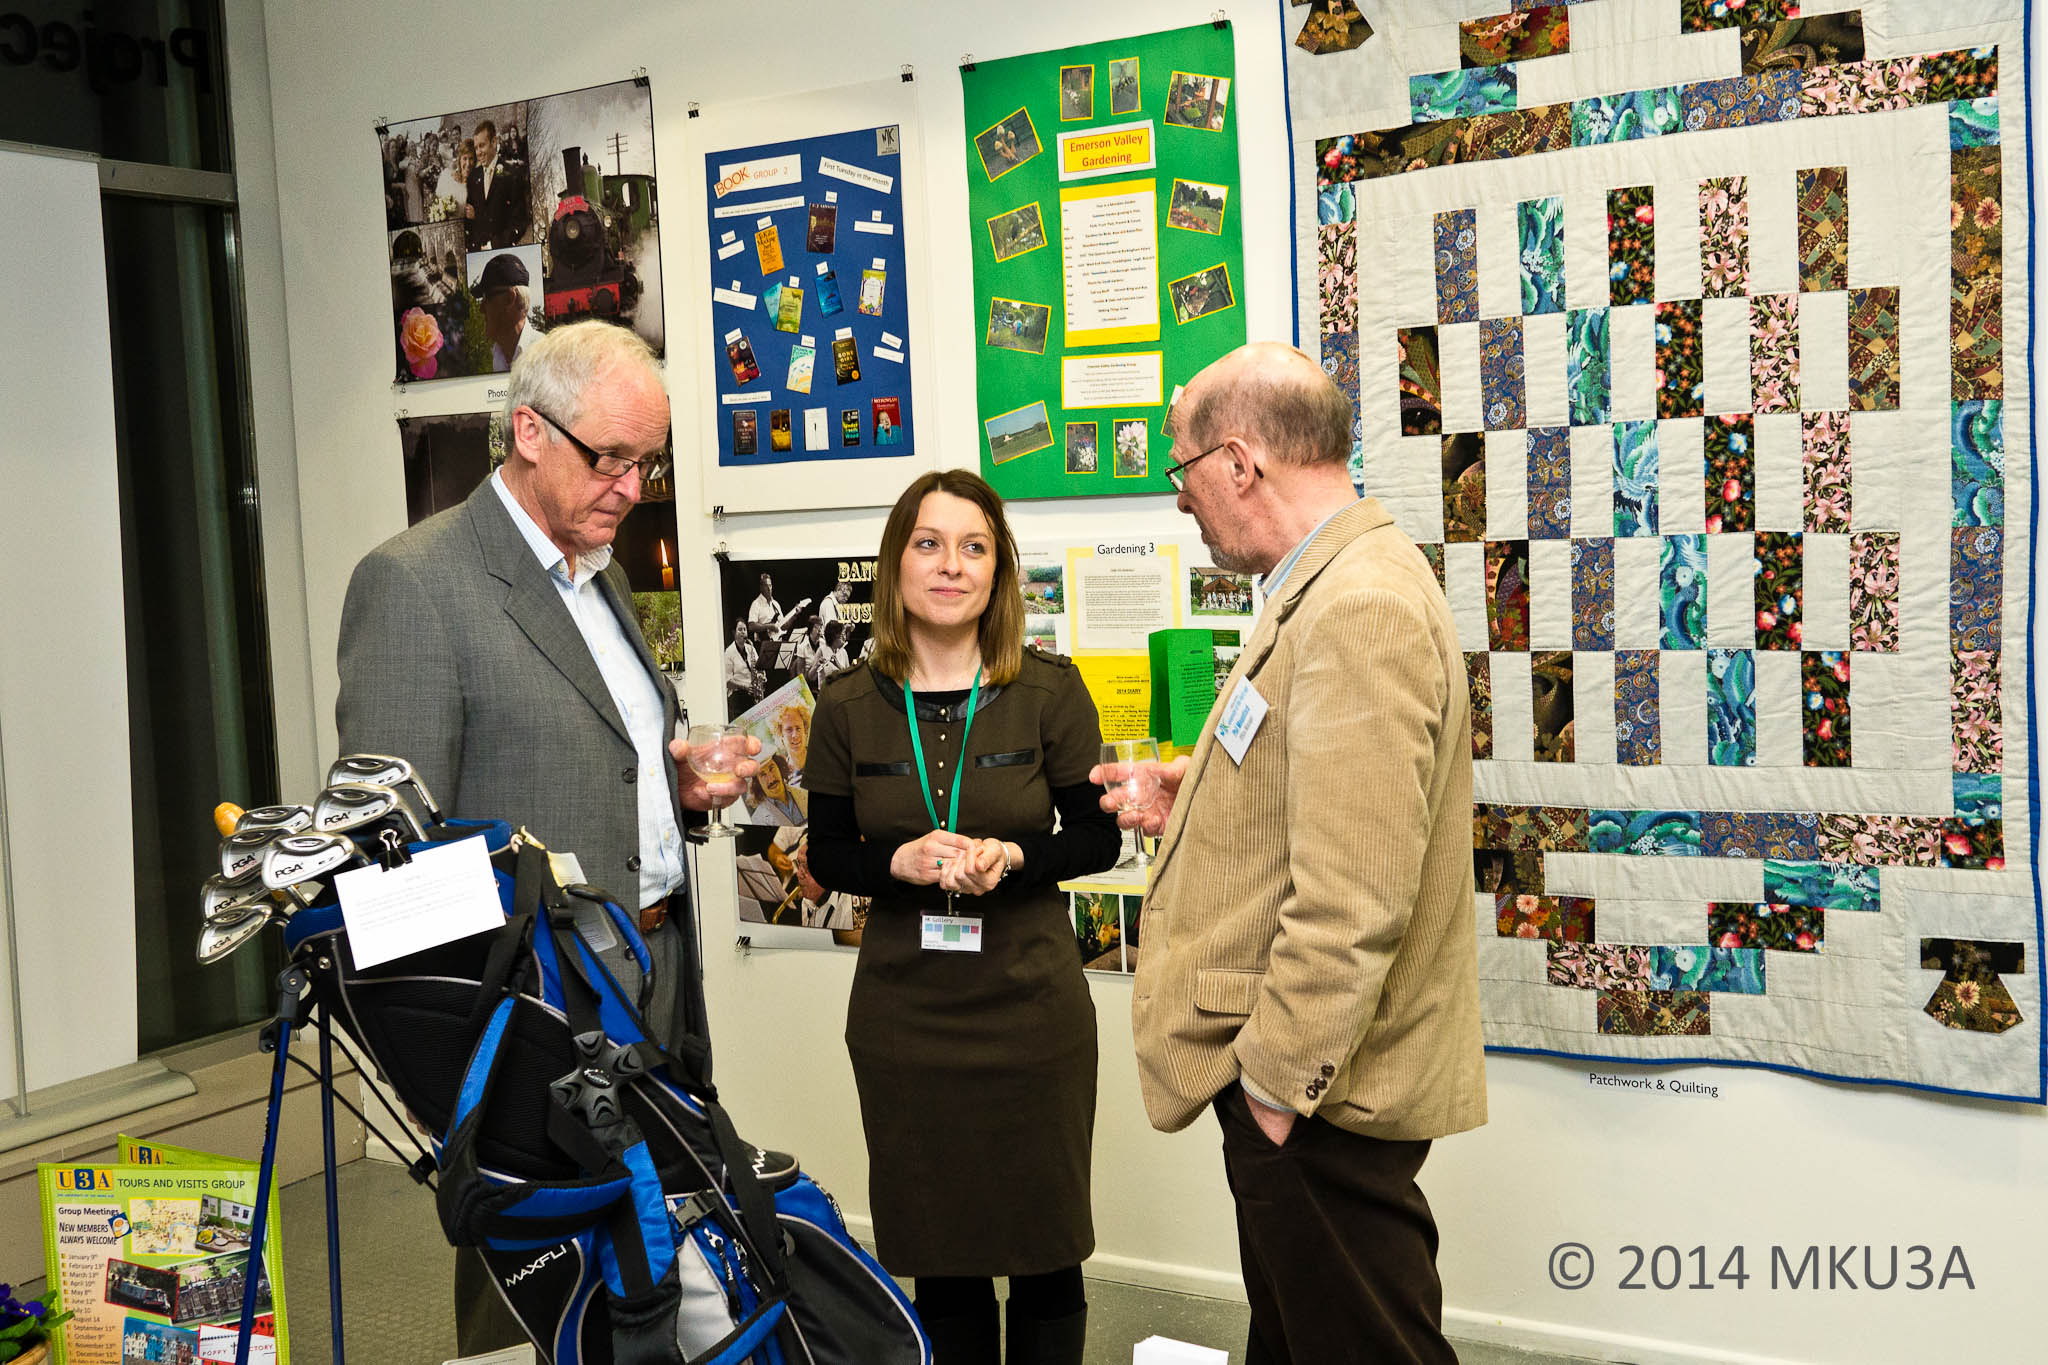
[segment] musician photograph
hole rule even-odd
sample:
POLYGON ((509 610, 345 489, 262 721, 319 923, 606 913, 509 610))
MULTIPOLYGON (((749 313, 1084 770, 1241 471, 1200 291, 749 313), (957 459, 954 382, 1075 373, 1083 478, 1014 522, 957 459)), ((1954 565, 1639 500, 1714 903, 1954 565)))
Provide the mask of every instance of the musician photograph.
POLYGON ((870 638, 871 560, 820 558, 732 561, 721 564, 721 604, 725 629, 724 672, 730 716, 734 718, 795 678, 803 678, 814 695, 826 677, 862 658, 870 638))

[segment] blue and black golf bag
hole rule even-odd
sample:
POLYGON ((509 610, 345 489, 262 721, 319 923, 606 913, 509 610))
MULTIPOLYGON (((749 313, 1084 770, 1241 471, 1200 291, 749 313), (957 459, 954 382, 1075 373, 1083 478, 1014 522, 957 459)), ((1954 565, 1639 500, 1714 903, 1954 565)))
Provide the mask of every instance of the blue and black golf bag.
POLYGON ((486 839, 508 919, 504 927, 362 970, 355 966, 338 906, 314 906, 289 920, 286 943, 328 1019, 357 1040, 415 1118, 435 1135, 438 1214, 451 1244, 477 1248, 544 1360, 557 1365, 930 1365, 930 1351, 912 1309, 883 1269, 850 1238, 834 1202, 788 1157, 742 1143, 706 1076, 708 1051, 701 1038, 657 1046, 642 1021, 654 969, 634 918, 594 887, 558 885, 543 847, 505 825, 452 823, 429 833, 486 839))

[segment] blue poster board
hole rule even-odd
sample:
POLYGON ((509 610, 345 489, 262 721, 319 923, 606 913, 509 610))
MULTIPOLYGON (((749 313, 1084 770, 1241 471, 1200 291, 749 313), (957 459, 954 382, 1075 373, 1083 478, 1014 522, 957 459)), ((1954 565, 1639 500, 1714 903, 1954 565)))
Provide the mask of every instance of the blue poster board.
POLYGON ((718 464, 727 467, 824 460, 909 456, 914 453, 908 288, 899 129, 885 126, 708 153, 705 168, 712 293, 711 345, 717 397, 718 464), (802 351, 811 349, 808 393, 802 390, 802 351))

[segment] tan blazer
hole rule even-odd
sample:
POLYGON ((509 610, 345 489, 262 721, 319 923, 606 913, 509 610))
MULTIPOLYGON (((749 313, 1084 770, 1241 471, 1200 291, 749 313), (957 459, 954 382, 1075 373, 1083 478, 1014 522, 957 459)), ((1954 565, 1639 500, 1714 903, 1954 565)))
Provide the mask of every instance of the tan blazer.
POLYGON ((1239 765, 1214 738, 1222 703, 1211 713, 1167 826, 1145 904, 1132 1014, 1143 1098, 1154 1127, 1177 1132, 1240 1076, 1265 1095, 1351 1131, 1386 1139, 1434 1139, 1484 1123, 1486 1104, 1476 965, 1469 690, 1450 610, 1426 560, 1374 499, 1342 510, 1315 537, 1261 614, 1219 701, 1248 679, 1271 707, 1239 765))

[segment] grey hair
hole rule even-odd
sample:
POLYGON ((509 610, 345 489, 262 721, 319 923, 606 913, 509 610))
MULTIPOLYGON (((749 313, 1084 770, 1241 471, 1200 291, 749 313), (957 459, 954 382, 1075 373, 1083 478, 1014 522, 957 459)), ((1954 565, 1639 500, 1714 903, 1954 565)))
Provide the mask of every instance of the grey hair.
POLYGON ((1298 348, 1272 343, 1254 344, 1258 350, 1282 359, 1284 363, 1246 363, 1218 383, 1205 384, 1175 407, 1172 425, 1177 444, 1186 441, 1203 448, 1233 434, 1258 441, 1280 461, 1298 465, 1349 463, 1354 412, 1351 402, 1316 361, 1298 348))
POLYGON ((593 319, 558 325, 542 334, 516 358, 509 373, 504 412, 508 431, 517 408, 529 405, 563 423, 573 425, 583 418, 582 394, 600 376, 618 367, 641 366, 660 383, 661 373, 652 348, 632 328, 593 319))

